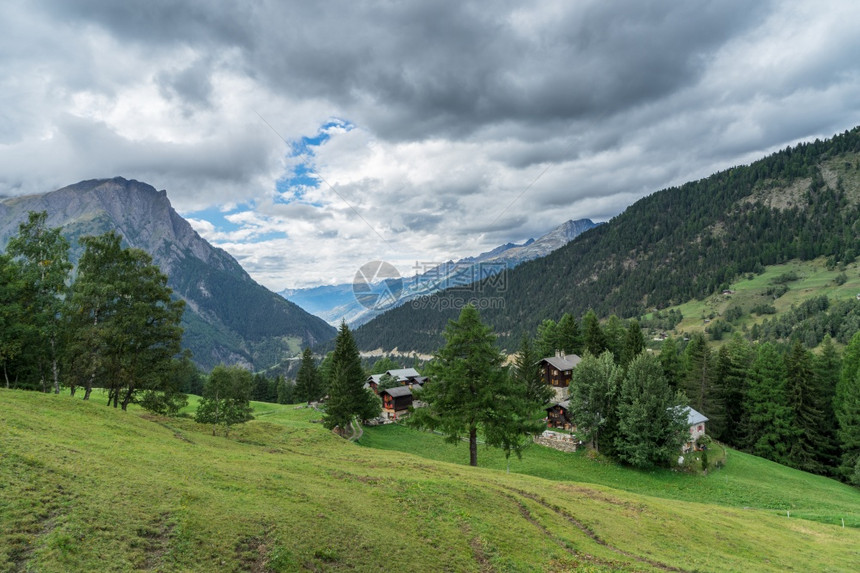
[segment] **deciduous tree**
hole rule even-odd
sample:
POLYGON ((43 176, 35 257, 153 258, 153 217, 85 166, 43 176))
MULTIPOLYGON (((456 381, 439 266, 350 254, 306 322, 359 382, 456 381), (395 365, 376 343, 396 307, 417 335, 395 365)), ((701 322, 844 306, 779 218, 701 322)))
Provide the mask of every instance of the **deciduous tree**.
POLYGON ((678 453, 687 436, 686 415, 683 409, 685 400, 682 393, 673 392, 665 378, 662 367, 657 358, 643 352, 630 363, 621 386, 618 404, 618 431, 614 439, 617 457, 622 461, 635 467, 644 468, 667 465, 678 453))
POLYGON ((50 378, 55 394, 60 392, 59 362, 61 355, 61 325, 60 312, 67 289, 66 282, 72 267, 68 257, 69 243, 60 233, 60 229, 47 227, 47 212, 38 212, 30 212, 27 221, 20 224, 18 234, 10 239, 7 248, 8 254, 18 261, 22 285, 20 303, 27 324, 24 347, 32 363, 38 366, 39 377, 43 391, 47 391, 50 378))
POLYGON ((225 434, 229 433, 230 426, 252 420, 250 400, 253 389, 253 379, 250 372, 239 366, 230 366, 218 365, 213 369, 204 385, 203 395, 196 412, 195 420, 200 423, 214 424, 212 431, 214 436, 218 426, 224 427, 225 434))
POLYGON ((611 352, 606 351, 599 357, 595 357, 589 353, 585 354, 581 361, 574 370, 570 387, 570 409, 573 421, 577 428, 577 435, 585 441, 589 442, 595 450, 611 454, 614 448, 614 440, 618 429, 617 406, 623 371, 615 362, 611 352))

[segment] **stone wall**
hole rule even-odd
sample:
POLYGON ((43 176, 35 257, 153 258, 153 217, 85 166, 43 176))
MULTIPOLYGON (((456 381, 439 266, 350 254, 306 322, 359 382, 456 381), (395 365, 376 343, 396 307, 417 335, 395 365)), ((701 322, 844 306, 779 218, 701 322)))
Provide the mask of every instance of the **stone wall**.
POLYGON ((551 431, 547 430, 542 435, 534 437, 534 442, 541 445, 565 452, 575 452, 580 441, 574 435, 551 431))

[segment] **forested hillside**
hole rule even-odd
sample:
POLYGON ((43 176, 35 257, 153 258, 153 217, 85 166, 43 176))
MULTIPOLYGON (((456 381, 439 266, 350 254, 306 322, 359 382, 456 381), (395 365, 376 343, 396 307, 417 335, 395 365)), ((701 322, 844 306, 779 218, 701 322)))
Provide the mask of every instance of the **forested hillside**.
POLYGON ((828 139, 787 148, 750 165, 734 167, 701 180, 657 192, 630 206, 626 211, 546 257, 529 262, 509 272, 505 281, 446 291, 419 304, 393 309, 355 331, 360 348, 432 351, 440 346, 442 329, 464 303, 473 300, 481 310, 483 319, 497 330, 503 347, 513 351, 523 332, 533 332, 544 318, 557 318, 565 312, 581 317, 590 307, 600 316, 632 317, 722 291, 740 274, 760 272, 764 267, 794 259, 807 260, 825 256, 832 265, 851 263, 860 251, 860 127, 828 139))

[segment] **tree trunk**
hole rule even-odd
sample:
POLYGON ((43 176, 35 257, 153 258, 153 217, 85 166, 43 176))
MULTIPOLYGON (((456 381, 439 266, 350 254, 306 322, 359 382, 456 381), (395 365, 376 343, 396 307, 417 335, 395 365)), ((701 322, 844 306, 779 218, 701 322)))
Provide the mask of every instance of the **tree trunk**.
POLYGON ((469 435, 470 459, 470 466, 477 466, 477 431, 475 427, 470 428, 469 435))
POLYGON ((130 402, 132 398, 133 392, 133 387, 129 387, 121 404, 121 408, 124 412, 125 411, 127 410, 127 406, 130 402))
POLYGON ((91 382, 86 386, 85 391, 84 400, 89 400, 92 389, 92 384, 91 382))
POLYGON ((10 383, 8 375, 8 373, 5 363, 3 369, 4 370, 4 374, 6 385, 6 389, 10 389, 10 383))
POLYGON ((56 357, 56 340, 53 334, 50 341, 51 346, 52 362, 52 370, 54 385, 54 393, 59 395, 60 391, 59 374, 58 361, 56 357))

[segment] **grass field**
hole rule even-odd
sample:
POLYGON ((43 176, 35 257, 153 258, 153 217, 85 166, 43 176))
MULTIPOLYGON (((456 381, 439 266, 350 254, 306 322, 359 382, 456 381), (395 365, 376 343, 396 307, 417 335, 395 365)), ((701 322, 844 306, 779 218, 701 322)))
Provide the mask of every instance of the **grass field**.
MULTIPOLYGON (((584 464, 589 460, 569 455, 555 477, 541 447, 528 450, 522 464, 534 464, 533 475, 526 475, 512 462, 510 475, 493 467, 475 468, 430 458, 443 456, 420 450, 425 457, 380 448, 403 428, 371 430, 365 434, 369 448, 342 440, 314 421, 320 414, 301 407, 254 404, 257 419, 223 437, 189 419, 169 419, 104 407, 103 403, 29 392, 0 390, 0 571, 772 571, 852 571, 860 560, 860 529, 819 522, 829 520, 801 501, 831 499, 829 509, 841 507, 856 517, 860 493, 818 478, 805 479, 770 465, 753 465, 729 474, 741 456, 730 452, 727 470, 710 474, 704 481, 715 484, 695 492, 695 481, 628 472, 610 465, 591 464, 606 476, 567 470, 565 463, 584 464), (750 509, 715 499, 729 494, 729 485, 717 485, 721 478, 736 488, 736 496, 748 495, 750 509), (771 500, 749 484, 756 481, 772 484, 771 500), (790 519, 780 513, 785 499, 797 505, 790 519)), ((482 451, 480 461, 499 468, 504 461, 482 451)), ((415 438, 433 446, 436 437, 414 433, 415 438)))
MULTIPOLYGON (((721 469, 712 469, 705 475, 661 469, 649 471, 634 470, 604 459, 594 460, 585 449, 571 454, 533 445, 520 459, 510 458, 510 471, 556 481, 597 484, 649 496, 766 511, 777 516, 786 516, 787 510, 794 517, 841 525, 843 518, 847 526, 860 528, 860 491, 837 481, 795 470, 770 461, 733 450, 728 450, 726 464, 721 469)), ((462 464, 468 463, 467 443, 455 444, 446 443, 441 436, 413 430, 397 424, 366 429, 360 443, 369 447, 415 453, 431 459, 462 464)), ((504 471, 508 469, 507 461, 500 450, 486 448, 479 451, 479 465, 504 471)))

